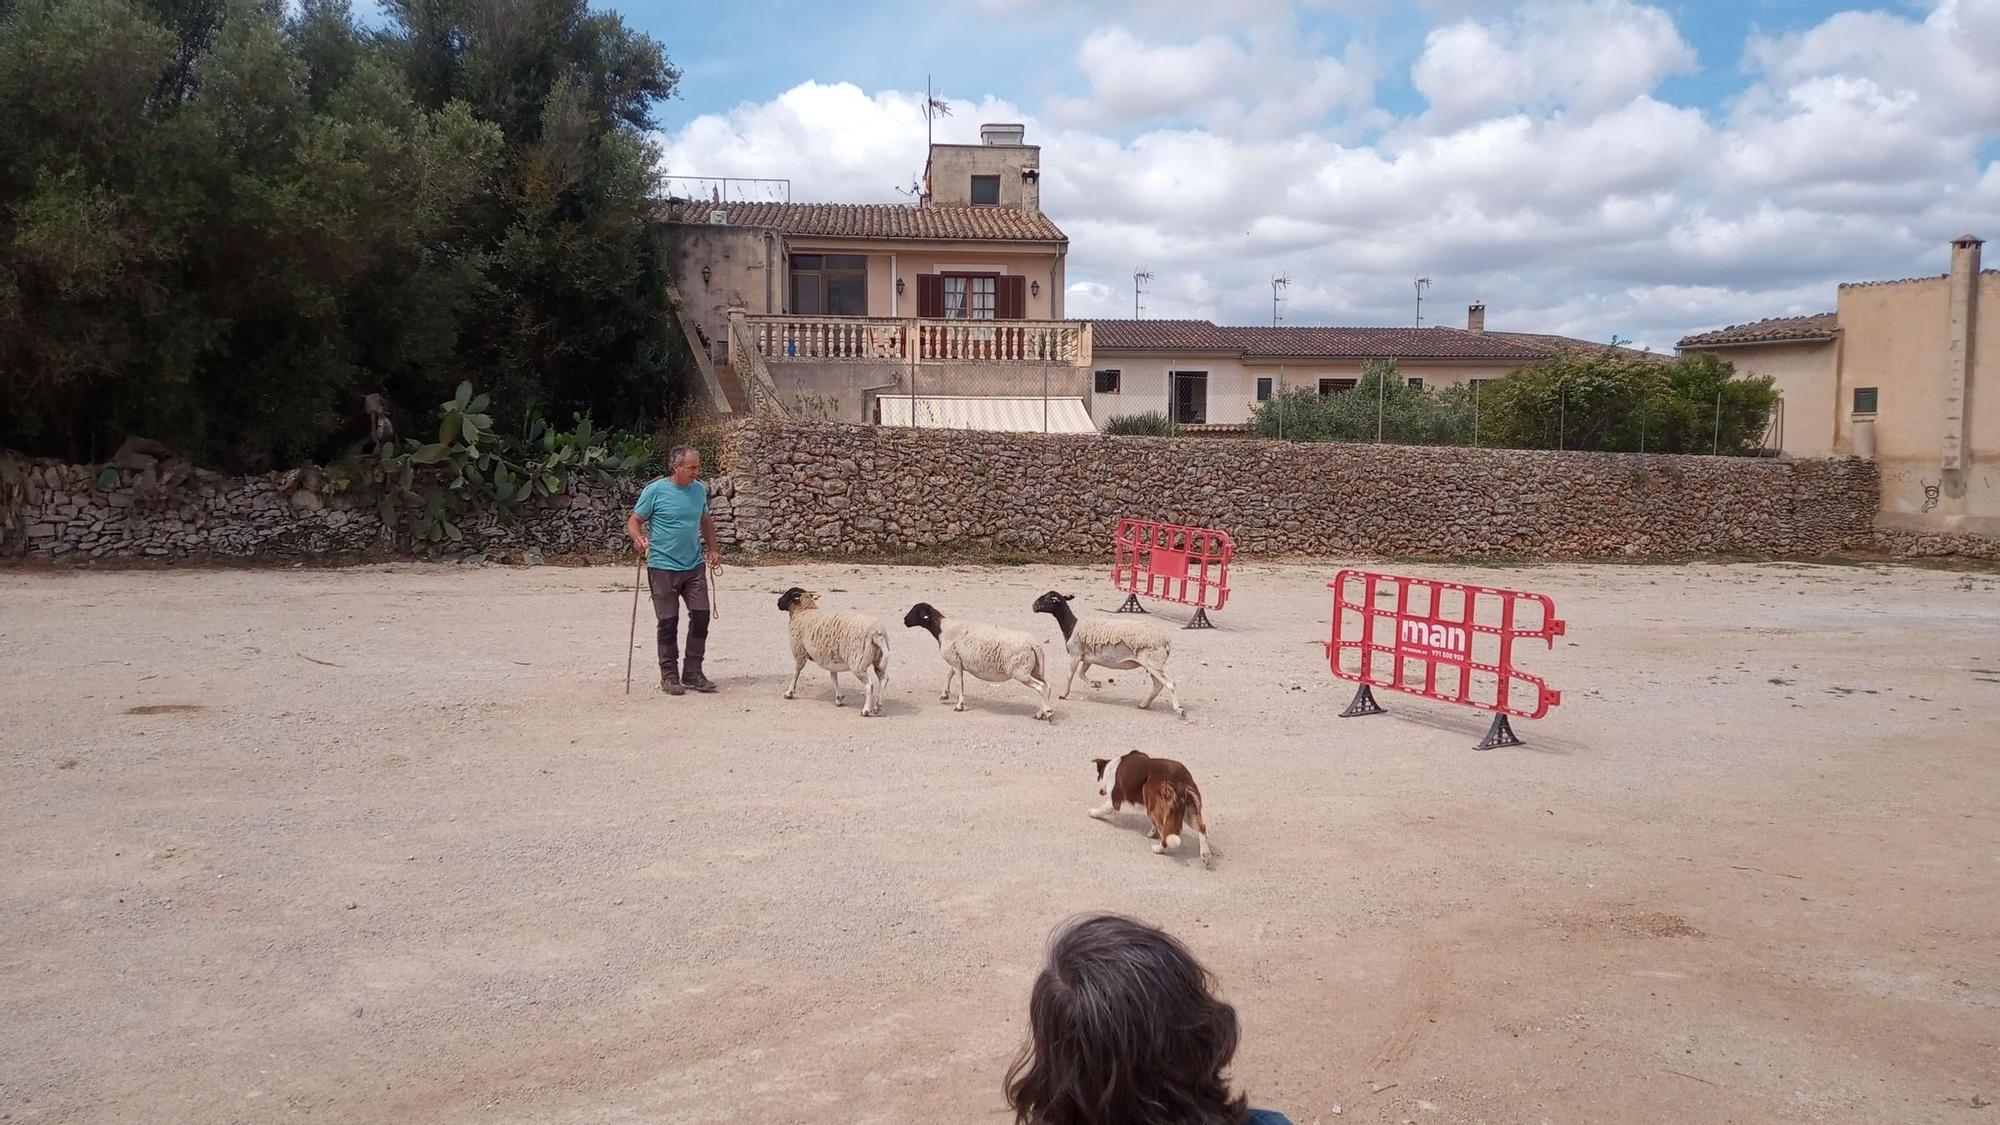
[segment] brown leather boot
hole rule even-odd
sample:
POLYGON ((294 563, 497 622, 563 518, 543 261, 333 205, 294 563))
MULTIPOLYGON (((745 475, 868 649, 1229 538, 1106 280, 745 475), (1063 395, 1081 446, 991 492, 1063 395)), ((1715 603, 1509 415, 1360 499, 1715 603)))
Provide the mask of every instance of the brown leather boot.
POLYGON ((699 663, 690 662, 685 665, 681 679, 687 688, 700 693, 714 693, 718 691, 718 686, 706 678, 699 663))

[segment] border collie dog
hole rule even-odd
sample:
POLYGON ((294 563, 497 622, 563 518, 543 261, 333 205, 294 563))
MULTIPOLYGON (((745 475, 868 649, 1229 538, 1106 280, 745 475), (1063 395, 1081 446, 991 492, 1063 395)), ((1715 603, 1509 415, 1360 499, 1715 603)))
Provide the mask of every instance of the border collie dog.
POLYGON ((1103 803, 1086 811, 1093 818, 1106 819, 1126 805, 1142 807, 1152 824, 1147 837, 1155 839, 1151 850, 1159 855, 1179 846, 1183 827, 1190 829, 1197 838, 1201 858, 1206 862, 1212 855, 1200 792, 1188 769, 1178 761, 1152 757, 1136 749, 1116 759, 1093 759, 1097 777, 1097 792, 1103 803))

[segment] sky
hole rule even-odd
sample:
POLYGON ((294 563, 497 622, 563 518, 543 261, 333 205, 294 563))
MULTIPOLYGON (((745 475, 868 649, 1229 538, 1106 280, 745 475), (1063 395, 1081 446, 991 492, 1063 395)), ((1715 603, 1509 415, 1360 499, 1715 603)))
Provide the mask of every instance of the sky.
POLYGON ((1944 273, 1950 238, 1969 232, 2000 239, 2000 0, 1893 0, 1871 7, 1787 0, 1533 0, 1524 4, 1476 0, 997 0, 829 5, 733 0, 616 6, 629 24, 658 38, 683 74, 679 95, 657 107, 663 170, 669 176, 782 177, 795 201, 900 203, 925 162, 923 95, 927 76, 952 107, 935 125, 939 141, 975 142, 980 122, 1018 120, 1041 148, 1043 208, 1069 236, 1067 315, 1077 318, 1131 317, 1135 271, 1150 270, 1145 315, 1271 324, 1273 276, 1285 275, 1282 324, 1413 325, 1419 276, 1428 277, 1424 323, 1463 326, 1468 303, 1485 302, 1488 328, 1624 340, 1666 351, 1685 333, 1766 317, 1833 310, 1838 282, 1944 273))

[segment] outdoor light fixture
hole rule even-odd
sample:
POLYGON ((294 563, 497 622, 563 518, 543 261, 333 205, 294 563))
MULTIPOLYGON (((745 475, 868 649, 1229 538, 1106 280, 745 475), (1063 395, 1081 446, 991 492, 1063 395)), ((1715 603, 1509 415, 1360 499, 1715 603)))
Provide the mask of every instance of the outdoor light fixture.
POLYGON ((712 276, 712 270, 710 266, 704 265, 701 270, 701 275, 705 286, 709 284, 712 276))
POLYGON ((1039 280, 1031 281, 1030 290, 1032 295, 1039 296, 1040 289, 1039 280))
POLYGON ((896 293, 899 295, 903 294, 905 290, 905 282, 903 278, 898 277, 895 284, 896 293))

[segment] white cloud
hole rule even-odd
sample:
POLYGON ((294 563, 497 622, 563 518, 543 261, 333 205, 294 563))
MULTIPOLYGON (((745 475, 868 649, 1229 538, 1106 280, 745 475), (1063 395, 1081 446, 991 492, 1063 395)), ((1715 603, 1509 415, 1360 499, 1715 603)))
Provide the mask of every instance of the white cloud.
POLYGON ((1586 3, 1531 3, 1507 18, 1487 21, 1468 18, 1431 32, 1411 75, 1414 83, 1430 104, 1429 120, 1443 128, 1519 109, 1561 109, 1580 114, 1604 113, 1654 89, 1668 75, 1694 68, 1695 54, 1665 11, 1624 0, 1592 0, 1586 3))
MULTIPOLYGON (((1667 350, 1681 334, 1725 323, 1832 308, 1837 282, 1943 270, 1946 239, 1970 229, 2000 239, 2000 163, 1976 158, 2000 130, 2000 97, 1978 100, 1997 73, 1977 53, 2000 32, 2000 0, 1952 0, 1907 18, 1879 13, 1836 16, 1802 33, 1749 43, 1750 88, 1719 112, 1670 103, 1658 90, 1662 78, 1691 64, 1693 54, 1661 10, 1620 1, 1588 0, 1458 18, 1428 36, 1412 77, 1431 105, 1373 135, 1322 123, 1310 112, 1285 117, 1276 96, 1327 59, 1271 40, 1273 23, 1172 39, 1110 26, 1082 42, 1077 100, 954 102, 939 139, 973 140, 980 120, 1021 120, 1043 150, 1043 206, 1070 236, 1068 310, 1072 316, 1130 316, 1134 269, 1154 270, 1147 314, 1268 324, 1272 273, 1288 271, 1287 323, 1409 324, 1417 274, 1433 277, 1426 321, 1461 324, 1465 303, 1485 300, 1492 328, 1626 338, 1667 350), (1454 85, 1445 79, 1467 60, 1482 60, 1454 85), (1181 76, 1172 86, 1145 80, 1165 69, 1181 76)), ((891 202, 924 161, 921 95, 806 82, 770 101, 698 118, 662 140, 674 172, 791 177, 795 198, 891 202)), ((1344 68, 1302 103, 1335 109, 1347 122, 1373 114, 1374 64, 1364 85, 1344 68)))
POLYGON ((1212 33, 1183 42, 1145 40, 1120 26, 1099 29, 1086 36, 1076 51, 1075 66, 1090 88, 1087 96, 1051 98, 1046 115, 1054 123, 1087 127, 1118 127, 1159 119, 1190 119, 1232 132, 1274 132, 1313 126, 1334 109, 1369 107, 1376 80, 1375 64, 1362 44, 1350 43, 1340 57, 1312 53, 1287 24, 1212 33))

